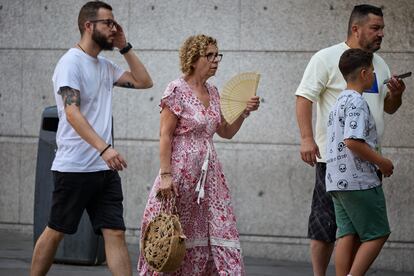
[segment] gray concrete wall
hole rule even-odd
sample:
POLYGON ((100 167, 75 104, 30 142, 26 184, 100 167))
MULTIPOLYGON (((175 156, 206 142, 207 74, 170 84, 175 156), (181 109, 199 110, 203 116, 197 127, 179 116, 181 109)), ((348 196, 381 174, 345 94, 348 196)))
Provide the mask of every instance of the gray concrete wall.
MULTIPOLYGON (((299 140, 294 108, 294 92, 310 57, 317 50, 345 40, 347 22, 352 6, 362 1, 247 0, 201 1, 124 0, 111 2, 116 19, 123 25, 129 41, 152 75, 155 85, 148 91, 116 90, 114 101, 115 133, 117 149, 126 156, 130 167, 122 174, 125 199, 125 214, 129 240, 137 241, 138 229, 148 192, 158 171, 158 130, 159 124, 158 101, 167 83, 180 75, 178 64, 178 47, 187 36, 198 33, 205 33, 217 38, 224 57, 216 77, 210 80, 220 88, 232 76, 241 71, 259 71, 262 75, 258 93, 264 100, 260 111, 250 116, 232 142, 216 138, 216 144, 232 193, 245 255, 292 260, 308 260, 307 219, 309 212, 314 172, 299 159, 299 140)), ((47 106, 54 104, 51 81, 52 72, 59 57, 79 40, 76 22, 79 9, 85 1, 77 0, 58 1, 34 0, 0 0, 0 227, 31 231, 33 222, 33 206, 37 145, 41 112, 47 106)), ((386 193, 390 221, 393 233, 374 266, 383 268, 414 271, 414 211, 414 187, 412 183, 414 167, 414 77, 406 80, 407 87, 403 105, 395 116, 386 116, 386 129, 383 153, 395 161, 394 177, 385 180, 384 188, 386 193)), ((386 29, 384 42, 380 53, 388 63, 393 72, 400 73, 414 69, 414 2, 410 0, 369 1, 384 8, 386 29)), ((122 65, 127 66, 118 52, 105 54, 122 65)))

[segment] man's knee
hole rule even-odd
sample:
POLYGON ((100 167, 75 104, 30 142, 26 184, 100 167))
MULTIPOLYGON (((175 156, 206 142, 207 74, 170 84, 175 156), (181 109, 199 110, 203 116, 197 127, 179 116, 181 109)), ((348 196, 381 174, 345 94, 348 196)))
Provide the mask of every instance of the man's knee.
POLYGON ((59 242, 63 239, 64 235, 64 233, 58 231, 48 227, 47 225, 41 236, 43 238, 49 242, 59 242))
POLYGON ((333 249, 334 245, 334 242, 329 242, 318 240, 311 240, 310 245, 312 251, 322 251, 329 250, 333 249))
POLYGON ((112 229, 102 229, 102 233, 104 237, 105 240, 109 239, 124 240, 125 240, 125 232, 124 230, 112 229))

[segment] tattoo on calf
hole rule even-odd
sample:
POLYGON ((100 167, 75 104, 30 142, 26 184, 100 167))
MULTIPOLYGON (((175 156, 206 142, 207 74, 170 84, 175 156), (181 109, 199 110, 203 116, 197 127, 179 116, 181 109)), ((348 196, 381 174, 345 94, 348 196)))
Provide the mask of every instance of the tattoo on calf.
POLYGON ((135 88, 135 86, 131 83, 130 82, 122 83, 115 82, 114 85, 115 86, 117 86, 125 88, 135 88))
POLYGON ((61 87, 58 92, 59 95, 61 95, 63 100, 64 106, 65 107, 72 104, 73 103, 77 106, 79 107, 80 105, 80 92, 77 90, 67 86, 63 87, 61 87))

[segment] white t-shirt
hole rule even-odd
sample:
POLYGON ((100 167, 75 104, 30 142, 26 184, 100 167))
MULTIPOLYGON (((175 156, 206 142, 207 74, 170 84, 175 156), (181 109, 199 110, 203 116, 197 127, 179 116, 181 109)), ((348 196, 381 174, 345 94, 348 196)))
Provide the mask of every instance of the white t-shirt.
POLYGON ((329 115, 327 132, 326 165, 326 177, 325 182, 327 191, 365 190, 381 185, 381 182, 376 173, 377 167, 372 163, 355 156, 352 151, 347 148, 344 139, 355 139, 362 140, 375 150, 378 145, 375 122, 367 103, 363 96, 357 92, 352 90, 345 90, 339 96, 329 115))
POLYGON ((62 96, 58 94, 60 88, 67 86, 80 91, 80 111, 99 136, 108 143, 112 143, 111 131, 112 127, 112 99, 113 85, 121 76, 125 71, 105 58, 100 56, 96 58, 90 56, 78 49, 72 48, 65 53, 59 61, 54 72, 53 79, 54 92, 58 111, 59 123, 56 137, 57 149, 56 155, 51 169, 62 172, 89 172, 105 170, 109 169, 95 148, 82 139, 68 122, 65 114, 62 96))
MULTIPOLYGON (((346 83, 338 67, 340 56, 349 48, 345 42, 320 50, 312 57, 306 68, 301 82, 295 94, 308 99, 313 102, 317 102, 317 114, 315 130, 315 140, 318 146, 322 158, 317 160, 324 163, 326 159, 326 127, 330 110, 335 103, 338 96, 346 87, 346 83)), ((373 64, 376 76, 376 80, 370 92, 364 92, 363 95, 367 101, 376 124, 379 142, 380 145, 384 129, 384 100, 388 90, 383 81, 391 76, 389 68, 383 59, 378 55, 374 53, 373 64)))

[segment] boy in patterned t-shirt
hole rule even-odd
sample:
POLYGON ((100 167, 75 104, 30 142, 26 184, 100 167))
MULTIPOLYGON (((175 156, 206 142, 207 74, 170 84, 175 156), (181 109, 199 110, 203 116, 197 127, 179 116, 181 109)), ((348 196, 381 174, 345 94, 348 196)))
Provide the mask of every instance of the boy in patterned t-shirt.
POLYGON ((378 144, 375 123, 366 101, 362 96, 363 91, 371 87, 374 80, 374 69, 372 64, 373 54, 359 49, 349 49, 342 54, 339 63, 339 68, 347 83, 347 88, 339 96, 329 115, 327 138, 327 154, 326 189, 332 196, 335 210, 336 222, 338 226, 335 259, 336 275, 350 275, 355 276, 364 275, 379 253, 390 233, 381 181, 382 175, 389 177, 393 171, 393 165, 391 161, 383 157, 376 151, 378 144))

